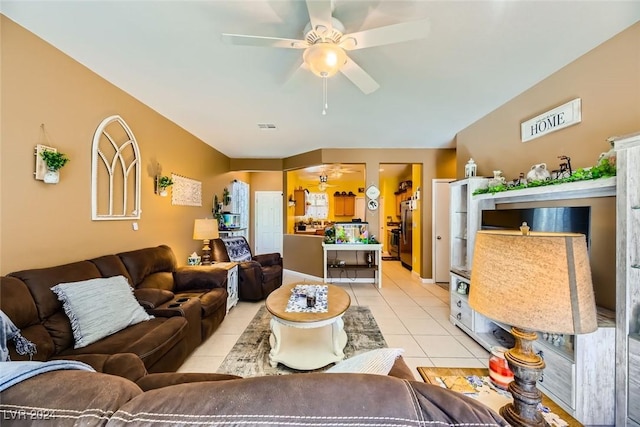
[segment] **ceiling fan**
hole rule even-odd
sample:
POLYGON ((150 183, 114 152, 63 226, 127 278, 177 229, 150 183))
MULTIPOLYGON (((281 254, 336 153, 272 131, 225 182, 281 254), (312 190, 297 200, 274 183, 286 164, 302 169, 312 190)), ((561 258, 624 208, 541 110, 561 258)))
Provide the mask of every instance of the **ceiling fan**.
POLYGON ((319 182, 317 186, 319 191, 325 191, 327 188, 332 187, 337 187, 337 185, 333 185, 328 183, 328 176, 323 172, 319 177, 319 182))
POLYGON ((328 107, 326 99, 326 90, 327 78, 331 77, 340 71, 366 95, 379 89, 379 84, 363 69, 348 56, 345 51, 355 50, 425 38, 429 31, 429 20, 421 20, 390 25, 357 32, 345 33, 344 25, 336 18, 332 16, 332 0, 306 0, 310 21, 303 30, 304 39, 295 39, 223 33, 222 38, 226 43, 241 45, 298 49, 304 49, 302 67, 308 68, 312 72, 323 79, 324 115, 328 107))

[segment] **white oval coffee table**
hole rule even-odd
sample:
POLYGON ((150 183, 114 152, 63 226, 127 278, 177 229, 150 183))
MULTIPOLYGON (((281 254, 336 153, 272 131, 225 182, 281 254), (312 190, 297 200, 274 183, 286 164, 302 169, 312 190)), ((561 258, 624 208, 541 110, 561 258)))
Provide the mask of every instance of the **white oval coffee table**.
POLYGON ((328 285, 327 299, 328 303, 328 311, 324 313, 306 313, 286 312, 285 310, 293 289, 298 284, 310 285, 314 284, 323 285, 322 283, 295 283, 283 286, 269 295, 265 304, 268 311, 272 314, 270 342, 271 348, 269 356, 271 366, 275 368, 279 362, 293 369, 304 370, 313 370, 344 359, 344 354, 343 350, 347 342, 347 336, 344 330, 343 314, 350 305, 350 298, 347 292, 337 286, 328 285))

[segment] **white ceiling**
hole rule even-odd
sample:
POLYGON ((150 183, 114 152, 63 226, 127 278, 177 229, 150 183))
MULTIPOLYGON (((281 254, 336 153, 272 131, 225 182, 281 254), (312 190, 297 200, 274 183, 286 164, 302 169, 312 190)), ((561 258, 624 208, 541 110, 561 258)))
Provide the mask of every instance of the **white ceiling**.
POLYGON ((340 73, 328 81, 329 114, 322 116, 322 80, 305 70, 295 71, 301 63, 302 50, 223 45, 220 34, 224 32, 300 39, 309 16, 303 0, 131 1, 1 1, 3 13, 231 158, 283 158, 320 148, 393 147, 410 148, 451 147, 456 133, 640 19, 640 1, 455 1, 335 0, 335 14, 350 32, 425 18, 430 19, 431 31, 427 39, 349 52, 349 56, 372 76, 382 87, 366 96, 340 73), (277 130, 259 130, 257 123, 275 123, 277 130))

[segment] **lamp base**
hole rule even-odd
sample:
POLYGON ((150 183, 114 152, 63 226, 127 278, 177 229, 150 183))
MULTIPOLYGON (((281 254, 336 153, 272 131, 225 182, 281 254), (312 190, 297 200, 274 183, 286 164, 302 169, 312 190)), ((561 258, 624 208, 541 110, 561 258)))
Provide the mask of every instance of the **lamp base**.
POLYGON ((209 245, 210 241, 209 239, 205 239, 204 241, 203 239, 203 245, 204 245, 202 250, 203 252, 201 259, 201 265, 210 265, 211 263, 211 249, 209 245))
POLYGON ((518 427, 549 426, 546 422, 537 408, 542 396, 536 385, 542 374, 545 364, 541 357, 533 351, 532 344, 538 337, 535 332, 513 327, 511 332, 515 339, 515 346, 504 354, 511 370, 514 374, 514 381, 509 384, 508 389, 513 398, 513 402, 500 408, 500 414, 510 425, 518 427))

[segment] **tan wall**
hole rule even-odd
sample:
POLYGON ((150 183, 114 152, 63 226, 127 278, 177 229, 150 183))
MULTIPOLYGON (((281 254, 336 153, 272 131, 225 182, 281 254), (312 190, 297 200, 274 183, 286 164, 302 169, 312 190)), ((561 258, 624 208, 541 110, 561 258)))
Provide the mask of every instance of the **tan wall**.
POLYGON ((610 149, 606 139, 611 136, 628 134, 640 130, 640 22, 633 26, 599 46, 460 132, 457 136, 457 177, 464 177, 464 165, 471 156, 478 165, 478 175, 491 176, 493 170, 503 170, 507 179, 516 178, 520 172, 527 172, 533 164, 546 162, 550 169, 557 169, 560 162, 556 156, 568 155, 574 168, 593 166, 597 161, 599 154, 610 149), (520 142, 520 123, 578 97, 582 99, 582 122, 525 143, 520 142))
POLYGON ((229 159, 203 142, 2 15, 1 20, 1 55, 2 64, 1 87, 1 152, 0 169, 1 185, 0 270, 4 274, 21 269, 50 266, 107 254, 166 243, 174 249, 179 263, 184 264, 188 254, 202 247, 202 243, 192 239, 193 219, 211 216, 212 197, 234 178, 249 182, 248 173, 229 173, 229 159), (114 114, 120 114, 131 128, 139 143, 143 168, 142 173, 141 217, 138 231, 132 231, 132 221, 91 221, 91 144, 94 131, 103 119, 114 114), (159 163, 163 174, 176 173, 203 182, 203 207, 171 206, 171 197, 160 197, 154 194, 154 174, 159 163), (46 143, 67 154, 71 160, 61 171, 61 182, 55 186, 34 179, 34 148, 37 143, 46 143), (40 126, 44 122, 47 140, 40 135, 40 126))
POLYGON ((283 171, 283 159, 235 159, 231 158, 230 161, 230 170, 235 171, 250 171, 254 172, 259 171, 283 171))
POLYGON ((283 267, 288 270, 294 271, 316 277, 323 278, 324 274, 323 263, 324 258, 322 244, 324 239, 323 236, 315 236, 288 234, 283 235, 283 267), (303 256, 294 256, 297 255, 303 254, 303 256))

